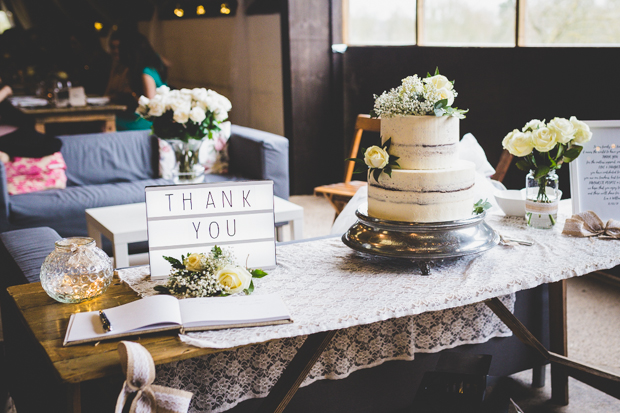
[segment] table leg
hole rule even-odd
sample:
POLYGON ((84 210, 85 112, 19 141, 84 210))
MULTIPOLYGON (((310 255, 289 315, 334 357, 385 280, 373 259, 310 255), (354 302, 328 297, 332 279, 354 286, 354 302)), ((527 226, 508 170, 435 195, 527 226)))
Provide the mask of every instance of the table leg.
POLYGON ((104 128, 104 132, 115 132, 116 130, 115 120, 115 116, 110 117, 106 118, 104 128))
POLYGON ((276 241, 280 242, 284 241, 284 229, 283 231, 284 226, 278 226, 280 227, 276 227, 276 241))
POLYGON ((114 264, 114 268, 121 268, 128 267, 129 263, 128 244, 126 243, 113 243, 114 264))
POLYGON ((80 384, 79 383, 75 384, 67 384, 67 405, 69 413, 81 413, 81 397, 80 384))
POLYGON ((290 226, 291 236, 291 240, 299 240, 303 238, 303 214, 300 218, 294 219, 289 222, 290 226))
POLYGON ((94 239, 97 247, 102 248, 102 234, 89 220, 87 216, 87 230, 88 236, 94 239))
POLYGON ((310 335, 286 368, 281 377, 271 390, 269 394, 264 400, 259 409, 259 413, 282 413, 326 347, 328 346, 337 330, 310 335))
MULTIPOLYGON (((549 285, 549 298, 550 350, 553 352, 562 356, 567 356, 567 338, 566 301, 566 279, 549 285)), ((551 363, 551 376, 552 398, 553 402, 560 405, 566 405, 569 403, 568 382, 568 375, 564 367, 561 364, 551 363)))

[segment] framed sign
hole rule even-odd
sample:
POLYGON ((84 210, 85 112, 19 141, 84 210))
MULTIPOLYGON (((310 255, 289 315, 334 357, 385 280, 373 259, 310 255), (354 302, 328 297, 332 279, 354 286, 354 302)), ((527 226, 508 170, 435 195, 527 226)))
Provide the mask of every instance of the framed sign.
POLYGON ((620 121, 586 121, 592 132, 592 139, 583 145, 583 149, 579 157, 570 163, 570 179, 573 214, 589 210, 593 211, 605 222, 610 219, 620 220, 620 121))
POLYGON ((252 268, 272 269, 276 266, 275 253, 275 235, 272 181, 252 181, 248 182, 227 182, 207 184, 157 186, 145 188, 151 278, 156 279, 165 278, 170 274, 171 265, 162 257, 169 256, 178 258, 189 253, 207 253, 216 245, 232 252, 238 264, 252 268))

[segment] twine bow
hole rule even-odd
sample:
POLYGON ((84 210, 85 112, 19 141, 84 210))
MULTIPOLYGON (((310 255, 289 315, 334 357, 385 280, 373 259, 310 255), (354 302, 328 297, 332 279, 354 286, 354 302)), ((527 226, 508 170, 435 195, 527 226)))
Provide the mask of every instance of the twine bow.
POLYGON ((123 341, 118 344, 118 350, 123 370, 127 378, 117 400, 115 412, 121 413, 129 395, 136 393, 129 410, 130 413, 187 413, 192 396, 190 392, 152 384, 155 378, 155 364, 148 350, 138 343, 123 341))
POLYGON ((597 236, 601 238, 612 239, 620 239, 620 221, 612 219, 608 220, 606 224, 592 211, 586 211, 572 216, 571 218, 567 219, 562 232, 563 234, 576 237, 592 237, 597 236))

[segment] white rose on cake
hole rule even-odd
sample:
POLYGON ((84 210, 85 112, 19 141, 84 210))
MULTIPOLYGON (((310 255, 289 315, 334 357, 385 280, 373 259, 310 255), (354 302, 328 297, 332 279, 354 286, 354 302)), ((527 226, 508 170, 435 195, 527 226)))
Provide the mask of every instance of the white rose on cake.
POLYGON ((556 130, 545 127, 542 127, 531 132, 533 144, 535 149, 540 152, 548 152, 555 147, 558 140, 559 135, 556 130))
POLYGON ((374 168, 383 169, 388 164, 389 160, 389 155, 386 150, 380 147, 376 146, 370 146, 365 152, 364 157, 364 161, 369 168, 374 168))
POLYGON ((506 135, 502 142, 503 148, 509 151, 512 155, 520 157, 525 156, 531 153, 534 148, 534 144, 530 133, 525 133, 516 129, 506 135))
POLYGON ((252 280, 252 276, 245 268, 237 266, 231 264, 226 266, 218 271, 215 275, 216 280, 225 287, 229 288, 229 293, 233 294, 241 292, 249 287, 252 280))
POLYGON ((569 120, 562 118, 556 117, 547 124, 548 128, 553 130, 557 132, 557 142, 564 144, 569 143, 573 138, 575 131, 573 124, 569 120))
POLYGON ((453 85, 445 76, 441 75, 436 75, 434 76, 425 78, 423 81, 428 84, 433 84, 438 90, 443 89, 449 90, 449 91, 453 90, 453 85))
POLYGON ((575 116, 571 116, 570 121, 574 128, 575 132, 573 138, 573 143, 580 145, 582 145, 590 140, 592 136, 589 126, 584 122, 578 120, 575 116))

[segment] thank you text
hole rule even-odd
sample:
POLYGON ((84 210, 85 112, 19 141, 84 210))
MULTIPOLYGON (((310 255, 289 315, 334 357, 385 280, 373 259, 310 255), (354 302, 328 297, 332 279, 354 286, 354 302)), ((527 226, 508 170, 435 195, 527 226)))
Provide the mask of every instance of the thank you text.
POLYGON ((275 264, 275 243, 273 197, 273 181, 253 181, 251 182, 226 182, 219 184, 206 184, 146 187, 146 198, 147 220, 151 276, 154 280, 167 277, 170 271, 170 264, 162 258, 169 255, 178 259, 185 254, 199 252, 208 253, 215 244, 233 252, 237 262, 250 268, 273 268, 275 264))

